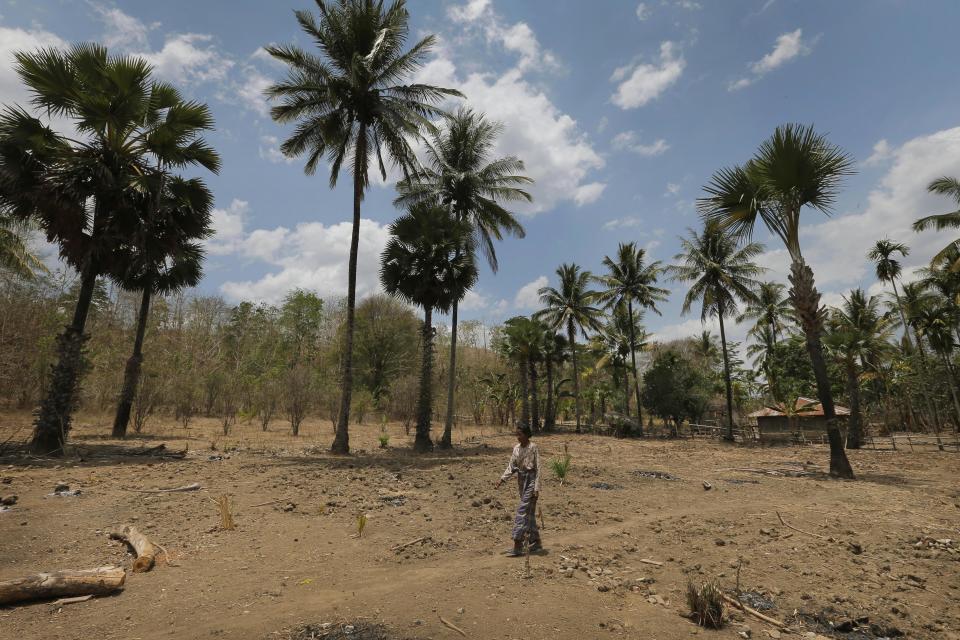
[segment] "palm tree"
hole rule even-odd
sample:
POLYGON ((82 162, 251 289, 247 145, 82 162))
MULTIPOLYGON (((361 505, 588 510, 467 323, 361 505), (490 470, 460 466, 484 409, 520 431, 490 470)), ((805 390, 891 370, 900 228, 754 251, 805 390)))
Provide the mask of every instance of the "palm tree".
POLYGON ((908 344, 912 346, 909 334, 908 327, 896 281, 901 278, 902 270, 902 265, 894 256, 897 252, 903 257, 908 256, 910 251, 907 245, 886 238, 877 241, 874 246, 867 254, 867 258, 875 263, 875 272, 878 279, 882 282, 889 282, 892 287, 898 310, 904 329, 904 337, 908 344))
POLYGON ((922 309, 919 313, 917 323, 922 337, 926 337, 933 351, 940 356, 947 372, 948 384, 957 418, 955 434, 960 430, 960 401, 957 396, 956 385, 956 377, 951 357, 957 343, 953 331, 956 324, 956 317, 955 312, 947 303, 922 309))
POLYGON ((775 282, 762 282, 756 292, 756 300, 746 304, 742 313, 736 318, 736 322, 740 323, 751 320, 755 323, 748 333, 749 335, 760 338, 765 334, 764 328, 769 327, 769 335, 773 343, 779 341, 780 336, 785 333, 792 319, 792 308, 789 300, 784 294, 785 286, 775 282))
POLYGON ((19 277, 26 278, 31 278, 38 272, 49 272, 42 261, 30 251, 25 239, 28 229, 28 224, 0 213, 0 271, 5 270, 19 277))
POLYGON ((503 353, 518 364, 522 405, 521 424, 536 432, 540 431, 537 363, 543 358, 544 334, 544 326, 540 322, 524 316, 517 316, 509 319, 504 323, 504 336, 503 353))
POLYGON ((919 381, 920 393, 929 413, 932 417, 936 435, 939 442, 942 425, 940 414, 936 401, 932 399, 928 391, 929 369, 923 342, 922 330, 924 326, 924 319, 932 308, 938 303, 935 296, 926 290, 925 282, 920 281, 903 284, 902 304, 906 318, 908 330, 912 330, 916 352, 919 358, 919 381))
POLYGON ((462 95, 456 91, 423 84, 400 84, 423 65, 423 61, 435 42, 433 35, 425 37, 408 50, 404 50, 409 33, 409 16, 404 0, 395 0, 386 8, 381 0, 316 0, 320 21, 305 9, 294 13, 301 28, 320 50, 318 56, 293 45, 265 47, 273 57, 289 66, 287 78, 267 89, 267 96, 281 101, 270 110, 274 120, 280 123, 298 123, 292 135, 281 144, 281 151, 290 158, 306 154, 305 173, 312 176, 325 155, 330 164, 330 188, 335 187, 345 159, 353 165, 353 222, 348 269, 347 313, 341 364, 341 400, 332 452, 342 454, 349 453, 348 428, 353 378, 352 358, 355 323, 356 277, 361 211, 361 203, 369 183, 369 164, 373 157, 384 180, 387 174, 384 155, 407 175, 417 167, 410 139, 433 127, 428 118, 442 114, 436 104, 447 97, 462 95))
MULTIPOLYGON (((607 353, 603 358, 611 358, 619 364, 624 373, 624 386, 625 414, 629 416, 630 392, 629 385, 630 371, 633 370, 635 381, 637 376, 634 353, 646 347, 648 335, 641 324, 642 314, 632 315, 626 305, 613 306, 613 312, 608 321, 603 327, 601 337, 607 349, 607 353)), ((639 423, 637 435, 642 435, 642 423, 639 423)), ((602 368, 602 364, 598 361, 596 369, 602 368)))
POLYGON ((588 330, 599 331, 601 311, 593 305, 598 295, 588 287, 593 275, 574 264, 563 264, 556 270, 559 280, 559 288, 543 287, 538 292, 541 302, 546 307, 534 314, 534 318, 545 322, 553 331, 566 330, 572 360, 574 377, 574 391, 576 414, 576 432, 581 434, 581 407, 579 367, 576 349, 576 335, 578 331, 586 338, 588 330))
MULTIPOLYGON (((58 360, 51 373, 51 382, 37 415, 32 446, 39 453, 62 452, 69 429, 83 363, 84 331, 98 277, 119 270, 130 259, 124 243, 140 229, 140 217, 135 203, 138 186, 149 170, 146 164, 150 145, 152 102, 164 91, 150 80, 152 67, 141 59, 109 55, 103 46, 82 44, 63 51, 52 49, 16 54, 16 71, 31 92, 35 110, 68 119, 79 134, 79 140, 67 139, 19 107, 8 107, 0 116, 0 211, 16 220, 32 220, 59 249, 61 257, 79 273, 80 289, 71 322, 58 338, 58 360)), ((198 147, 201 156, 210 150, 198 147)))
MULTIPOLYGON (((950 228, 960 228, 960 209, 949 213, 928 216, 918 219, 913 225, 914 232, 920 232, 932 227, 938 231, 950 228)), ((931 182, 928 186, 928 191, 952 198, 960 206, 960 179, 949 177, 941 177, 931 182)), ((931 264, 944 263, 949 254, 954 254, 952 261, 945 265, 953 271, 960 270, 960 256, 956 256, 956 251, 960 244, 960 238, 952 241, 932 258, 931 264)))
POLYGON ((552 431, 556 425, 557 402, 559 397, 554 379, 555 367, 563 364, 567 350, 567 341, 563 336, 552 329, 544 325, 542 345, 543 360, 545 365, 546 381, 545 379, 547 394, 544 419, 544 431, 552 431))
POLYGON ((724 318, 737 313, 739 303, 757 303, 756 292, 761 283, 755 279, 765 270, 752 261, 764 251, 762 244, 751 242, 740 248, 734 237, 714 222, 707 222, 701 234, 689 229, 690 238, 681 238, 682 252, 674 257, 682 263, 668 267, 675 280, 692 283, 683 303, 682 314, 688 313, 695 302, 702 301, 701 319, 704 323, 710 317, 716 316, 719 322, 724 370, 728 420, 726 440, 734 440, 733 400, 731 376, 725 329, 724 318))
POLYGON ((816 380, 818 395, 827 421, 830 446, 830 473, 835 477, 854 478, 836 422, 836 415, 822 346, 823 318, 820 307, 820 295, 815 286, 814 274, 803 258, 800 246, 801 213, 806 206, 827 213, 835 201, 842 178, 852 173, 853 161, 845 152, 808 126, 788 124, 777 128, 772 136, 760 146, 755 156, 744 165, 720 169, 705 187, 708 196, 699 200, 700 211, 707 221, 716 221, 737 235, 750 236, 759 220, 783 242, 791 258, 790 295, 797 321, 804 333, 816 380))
POLYGON ((827 346, 838 354, 847 376, 847 390, 850 401, 850 413, 847 442, 847 449, 859 449, 864 441, 860 389, 860 376, 867 363, 876 360, 889 349, 890 326, 886 315, 879 311, 880 300, 874 296, 867 297, 861 289, 853 289, 840 307, 832 310, 828 324, 829 330, 825 338, 827 346))
POLYGON ((122 274, 115 276, 123 287, 141 292, 141 303, 138 313, 133 352, 127 362, 112 432, 114 438, 125 437, 143 361, 142 351, 151 301, 154 295, 169 295, 187 287, 196 286, 202 278, 203 246, 199 243, 211 233, 212 194, 203 182, 196 178, 187 180, 179 177, 168 177, 161 173, 154 176, 154 183, 145 193, 143 208, 146 214, 143 225, 131 244, 134 255, 122 274))
POLYGON ((417 425, 414 447, 419 453, 433 449, 431 438, 433 337, 432 315, 434 311, 445 312, 473 286, 477 278, 477 269, 471 257, 459 251, 470 231, 469 226, 449 216, 442 207, 421 205, 413 208, 390 225, 390 238, 382 254, 380 281, 386 292, 401 300, 424 308, 424 319, 422 337, 423 350, 417 413, 417 425))
MULTIPOLYGON (((483 115, 462 107, 449 118, 443 130, 436 132, 426 146, 427 166, 398 183, 399 195, 393 204, 404 207, 423 202, 438 203, 448 208, 453 216, 471 225, 473 233, 463 250, 472 254, 479 245, 493 273, 499 268, 494 243, 506 234, 521 238, 525 236, 523 226, 499 202, 532 201, 531 195, 520 186, 533 183, 531 179, 520 174, 524 169, 524 162, 512 156, 488 160, 498 137, 502 132, 502 125, 486 121, 483 115)), ((454 395, 455 388, 458 305, 455 301, 451 313, 450 358, 447 393, 447 412, 441 448, 450 448, 455 409, 454 395)))
MULTIPOLYGON (((599 299, 610 308, 626 306, 629 327, 632 331, 634 325, 634 304, 641 309, 649 309, 660 315, 655 303, 666 301, 669 291, 655 286, 662 269, 659 260, 645 265, 646 251, 642 248, 638 248, 634 242, 619 244, 616 260, 606 255, 603 261, 607 274, 597 279, 605 288, 599 295, 599 299)), ((634 388, 637 410, 638 435, 643 435, 641 400, 635 349, 631 347, 630 354, 634 378, 634 388)), ((631 346, 637 342, 636 335, 629 337, 631 346)))

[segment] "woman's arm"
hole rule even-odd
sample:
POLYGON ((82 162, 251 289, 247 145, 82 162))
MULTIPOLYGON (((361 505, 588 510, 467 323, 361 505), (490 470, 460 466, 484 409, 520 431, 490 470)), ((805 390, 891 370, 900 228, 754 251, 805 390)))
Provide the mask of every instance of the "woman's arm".
POLYGON ((540 456, 539 447, 535 447, 534 453, 535 461, 534 459, 536 474, 534 488, 534 493, 538 496, 540 491, 542 470, 541 465, 541 460, 540 456))
POLYGON ((497 482, 497 487, 503 482, 509 479, 516 471, 517 452, 515 448, 511 454, 510 459, 505 470, 497 482))

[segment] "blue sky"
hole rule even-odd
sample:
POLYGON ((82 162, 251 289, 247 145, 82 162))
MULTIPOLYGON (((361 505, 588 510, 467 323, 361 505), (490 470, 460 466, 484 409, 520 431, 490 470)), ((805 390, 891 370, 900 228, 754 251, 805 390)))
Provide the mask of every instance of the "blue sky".
MULTIPOLYGON (((906 265, 918 268, 947 240, 932 232, 917 236, 908 227, 920 215, 948 210, 950 203, 925 193, 925 184, 938 175, 960 175, 960 83, 956 82, 955 26, 960 20, 960 3, 949 1, 652 0, 587 2, 571 0, 411 0, 413 34, 435 33, 441 40, 419 78, 464 91, 470 105, 506 126, 498 153, 519 155, 536 181, 534 205, 521 211, 528 238, 506 241, 498 247, 501 269, 496 275, 484 270, 477 288, 463 304, 463 316, 493 322, 535 309, 535 289, 551 280, 557 264, 572 261, 594 271, 620 241, 637 241, 656 259, 669 263, 678 247, 677 236, 698 223, 693 204, 713 170, 743 161, 779 123, 812 123, 856 158, 859 172, 847 181, 833 218, 810 212, 802 243, 828 304, 856 285, 882 292, 863 256, 874 240, 887 235, 914 247, 906 265)), ((304 42, 291 11, 313 6, 306 0, 296 2, 4 0, 0 6, 0 103, 23 102, 26 97, 8 63, 13 50, 92 40, 151 59, 160 75, 179 84, 186 94, 211 104, 219 129, 209 137, 224 157, 222 175, 207 177, 217 199, 217 236, 211 240, 203 293, 275 302, 293 287, 311 288, 328 297, 345 293, 351 192, 348 174, 330 191, 326 175, 304 176, 301 161, 283 158, 276 149, 286 130, 271 122, 261 90, 284 72, 260 50, 269 43, 304 42)), ((377 291, 376 264, 394 211, 392 182, 372 187, 363 206, 360 294, 377 291)), ((700 332, 699 314, 681 318, 682 285, 668 285, 677 290, 660 317, 648 315, 647 327, 663 339, 700 332)), ((785 253, 772 241, 762 259, 771 279, 786 282, 785 253)))

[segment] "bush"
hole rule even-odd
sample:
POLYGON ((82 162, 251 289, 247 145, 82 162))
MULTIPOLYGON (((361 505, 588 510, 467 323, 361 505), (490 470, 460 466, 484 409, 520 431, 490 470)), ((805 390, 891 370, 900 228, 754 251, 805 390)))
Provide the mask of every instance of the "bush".
POLYGON ((705 583, 698 586, 688 581, 687 590, 687 602, 691 612, 691 618, 701 626, 708 628, 717 629, 721 628, 724 622, 723 617, 725 606, 722 592, 717 582, 705 583))

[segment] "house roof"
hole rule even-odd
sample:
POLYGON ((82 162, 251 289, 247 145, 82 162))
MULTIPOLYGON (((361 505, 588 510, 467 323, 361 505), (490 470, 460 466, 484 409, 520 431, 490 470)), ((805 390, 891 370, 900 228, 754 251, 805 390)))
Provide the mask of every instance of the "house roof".
MULTIPOLYGON (((797 398, 794 407, 796 418, 822 417, 824 414, 821 403, 813 399, 801 396, 797 398)), ((747 416, 753 418, 779 416, 785 416, 784 408, 782 404, 765 407, 748 415, 747 416)), ((837 416, 849 416, 851 411, 847 408, 839 405, 835 405, 835 412, 837 416)))

